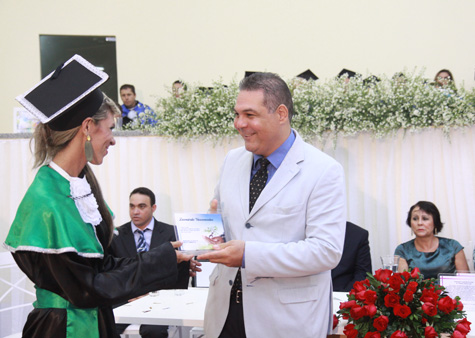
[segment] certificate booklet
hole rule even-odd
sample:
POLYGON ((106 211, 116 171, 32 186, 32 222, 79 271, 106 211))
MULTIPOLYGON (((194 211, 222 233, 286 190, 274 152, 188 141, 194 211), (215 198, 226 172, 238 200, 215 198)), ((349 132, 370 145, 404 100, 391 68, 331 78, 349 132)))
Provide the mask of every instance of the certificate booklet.
POLYGON ((213 244, 225 243, 224 228, 222 219, 220 214, 208 214, 186 213, 175 213, 176 234, 177 240, 184 242, 180 249, 185 252, 197 255, 208 251, 213 250, 213 244))

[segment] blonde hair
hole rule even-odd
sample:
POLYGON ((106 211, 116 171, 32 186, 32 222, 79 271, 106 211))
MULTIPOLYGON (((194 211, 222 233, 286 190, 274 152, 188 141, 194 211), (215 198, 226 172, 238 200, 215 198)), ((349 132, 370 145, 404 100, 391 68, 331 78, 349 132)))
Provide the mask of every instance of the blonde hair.
MULTIPOLYGON (((31 142, 34 141, 34 163, 33 167, 36 168, 48 163, 63 149, 71 142, 80 130, 81 126, 76 127, 72 129, 64 131, 54 131, 46 124, 39 124, 35 129, 32 139, 30 141, 30 149, 31 147, 31 142)), ((98 204, 100 213, 109 231, 108 240, 109 245, 113 234, 113 219, 105 202, 98 182, 93 172, 87 163, 82 171, 89 184, 98 204)), ((97 124, 102 120, 107 119, 110 113, 115 116, 120 113, 120 109, 116 103, 104 94, 103 102, 98 110, 92 117, 93 123, 97 124)))

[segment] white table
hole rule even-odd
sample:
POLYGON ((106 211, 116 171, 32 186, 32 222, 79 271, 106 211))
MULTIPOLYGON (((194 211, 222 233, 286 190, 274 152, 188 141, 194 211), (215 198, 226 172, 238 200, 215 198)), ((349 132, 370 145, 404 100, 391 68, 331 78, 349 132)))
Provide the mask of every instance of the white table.
MULTIPOLYGON (((174 290, 160 290, 158 296, 152 296, 148 295, 139 299, 114 309, 115 320, 118 323, 139 324, 168 325, 198 327, 203 327, 205 307, 208 293, 208 288, 190 288, 187 290, 179 290, 184 294, 180 295, 176 295, 174 290)), ((339 308, 340 301, 347 301, 346 293, 342 292, 334 292, 333 303, 333 308, 334 314, 339 308)), ((337 331, 339 333, 344 329, 339 327, 337 331)))
POLYGON ((174 290, 160 290, 157 296, 152 296, 148 295, 139 299, 114 309, 116 323, 141 324, 164 325, 187 326, 192 326, 203 327, 204 313, 208 292, 208 288, 190 288, 187 290, 179 290, 183 295, 176 295, 174 290))

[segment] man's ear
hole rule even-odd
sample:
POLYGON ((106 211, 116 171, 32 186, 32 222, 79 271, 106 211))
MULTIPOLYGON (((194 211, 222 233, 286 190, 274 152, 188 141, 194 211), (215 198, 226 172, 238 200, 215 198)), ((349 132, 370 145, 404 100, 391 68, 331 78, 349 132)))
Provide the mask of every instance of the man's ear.
POLYGON ((288 108, 283 104, 282 104, 278 106, 276 112, 279 116, 279 121, 282 122, 288 121, 288 108))

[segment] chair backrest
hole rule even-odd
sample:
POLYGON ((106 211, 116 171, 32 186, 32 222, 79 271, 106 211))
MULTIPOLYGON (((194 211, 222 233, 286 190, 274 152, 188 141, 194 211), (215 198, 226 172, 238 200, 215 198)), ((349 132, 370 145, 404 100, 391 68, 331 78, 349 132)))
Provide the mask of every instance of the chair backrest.
POLYGON ((7 336, 21 331, 28 314, 32 309, 32 303, 35 299, 33 284, 17 266, 10 252, 0 252, 0 337, 7 336))

